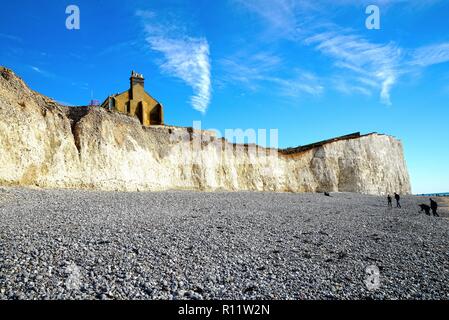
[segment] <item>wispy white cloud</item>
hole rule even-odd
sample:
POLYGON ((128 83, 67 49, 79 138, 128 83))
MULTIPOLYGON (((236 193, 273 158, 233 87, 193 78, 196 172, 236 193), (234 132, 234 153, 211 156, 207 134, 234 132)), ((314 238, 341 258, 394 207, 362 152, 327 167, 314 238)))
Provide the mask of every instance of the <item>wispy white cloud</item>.
POLYGON ((15 42, 22 43, 23 41, 21 37, 20 39, 20 37, 8 34, 0 33, 0 38, 10 40, 15 42))
POLYGON ((357 74, 359 79, 366 79, 366 81, 360 81, 361 85, 368 83, 374 84, 377 83, 380 90, 380 96, 383 103, 387 104, 391 104, 390 93, 392 87, 397 80, 399 71, 398 71, 402 55, 401 49, 392 43, 384 44, 374 44, 359 36, 351 35, 338 34, 331 32, 326 32, 310 37, 305 40, 305 44, 312 45, 320 52, 334 59, 334 63, 336 67, 346 69, 357 74))
POLYGON ((309 73, 305 72, 298 72, 298 74, 290 78, 270 77, 266 80, 278 85, 280 89, 279 92, 282 95, 288 97, 297 97, 305 93, 309 95, 318 96, 323 93, 324 89, 317 77, 309 73))
POLYGON ((147 37, 146 39, 151 49, 162 54, 163 58, 159 64, 160 69, 166 74, 182 80, 193 89, 194 93, 190 100, 192 107, 201 112, 205 113, 210 103, 212 90, 211 79, 210 49, 207 39, 191 37, 179 31, 175 32, 170 31, 175 27, 168 25, 166 26, 155 23, 156 19, 152 19, 156 15, 152 12, 144 11, 138 11, 136 14, 144 20, 147 37))
POLYGON ((163 53, 165 59, 160 65, 161 70, 169 75, 175 76, 185 81, 188 85, 192 87, 195 93, 191 98, 191 103, 194 108, 201 112, 205 112, 209 104, 211 97, 211 70, 209 58, 209 46, 207 40, 200 38, 193 38, 187 37, 176 39, 172 39, 161 36, 150 36, 147 39, 152 49, 159 52, 163 53))
POLYGON ((255 13, 265 19, 272 28, 276 30, 277 33, 282 33, 283 36, 291 36, 296 30, 298 28, 296 16, 296 10, 299 2, 292 0, 234 0, 234 2, 255 13))
POLYGON ((363 95, 370 96, 372 95, 372 91, 368 88, 363 86, 358 85, 354 85, 354 81, 349 81, 345 78, 340 76, 337 76, 331 81, 334 88, 340 92, 349 95, 355 94, 359 94, 363 95))
POLYGON ((268 74, 273 73, 280 65, 281 59, 273 54, 260 52, 255 54, 249 54, 245 52, 240 52, 234 56, 223 59, 219 63, 223 67, 224 79, 225 82, 237 82, 246 86, 253 90, 257 89, 259 81, 265 80, 268 74))
POLYGON ((270 53, 262 52, 254 54, 244 54, 240 53, 237 57, 233 57, 220 61, 224 71, 224 82, 235 84, 242 85, 251 90, 256 91, 260 89, 269 87, 271 92, 286 97, 297 97, 304 94, 318 96, 325 90, 319 79, 312 73, 297 69, 287 71, 283 70, 281 77, 278 71, 282 69, 282 59, 270 53))
POLYGON ((31 69, 37 73, 38 73, 45 77, 50 78, 56 78, 56 75, 48 71, 47 71, 35 66, 29 66, 31 69))
POLYGON ((416 65, 421 67, 425 67, 433 65, 442 63, 449 62, 449 43, 443 43, 422 47, 417 49, 412 52, 412 57, 410 63, 412 65, 416 65))
POLYGON ((43 77, 47 78, 53 81, 59 81, 62 83, 69 83, 74 87, 81 90, 89 90, 90 86, 89 87, 89 83, 82 81, 73 81, 73 79, 53 73, 49 71, 33 65, 29 65, 28 67, 35 72, 43 77))
MULTIPOLYGON (((352 30, 345 29, 333 22, 332 8, 343 5, 350 6, 363 6, 372 3, 367 0, 317 0, 312 2, 295 0, 234 0, 242 3, 244 7, 256 14, 264 21, 268 30, 275 28, 284 30, 275 34, 275 36, 309 46, 329 59, 334 67, 345 72, 344 79, 339 74, 326 76, 332 78, 330 82, 336 90, 346 93, 354 92, 359 94, 370 95, 374 92, 377 92, 382 102, 387 105, 391 104, 391 92, 401 77, 407 74, 417 74, 424 68, 432 65, 449 61, 449 43, 444 43, 413 49, 402 48, 394 42, 380 43, 373 42, 359 35, 352 30)), ((440 3, 442 0, 379 0, 376 4, 386 9, 396 5, 406 5, 416 10, 440 3)))
MULTIPOLYGON (((140 44, 139 40, 135 39, 136 40, 131 40, 115 43, 109 46, 104 48, 97 53, 98 56, 107 56, 115 53, 120 52, 123 57, 123 52, 124 52, 128 54, 132 54, 138 48, 140 44), (132 50, 129 49, 132 48, 132 50)), ((81 56, 75 54, 75 58, 79 59, 80 57, 81 56)))
MULTIPOLYGON (((260 1, 251 0, 242 2, 246 8, 259 15, 267 24, 267 28, 277 27, 284 30, 285 38, 310 46, 324 55, 330 58, 336 68, 346 70, 347 79, 344 83, 335 81, 335 77, 330 83, 339 83, 335 89, 347 92, 351 90, 358 93, 371 94, 372 89, 378 90, 381 101, 386 104, 391 104, 390 92, 397 80, 400 72, 398 66, 401 59, 401 49, 392 43, 382 44, 375 44, 359 36, 353 34, 329 21, 321 19, 319 23, 310 24, 320 12, 326 11, 326 7, 336 5, 333 1, 318 0, 313 2, 289 0, 264 0, 260 1), (339 30, 330 32, 325 30, 339 30)), ((352 5, 356 2, 342 0, 338 4, 352 5)))

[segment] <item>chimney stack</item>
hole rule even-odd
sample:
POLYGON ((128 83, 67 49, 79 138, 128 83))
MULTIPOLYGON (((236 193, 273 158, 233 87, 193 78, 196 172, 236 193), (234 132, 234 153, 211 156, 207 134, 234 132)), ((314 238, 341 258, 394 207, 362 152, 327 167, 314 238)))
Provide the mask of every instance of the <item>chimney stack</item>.
POLYGON ((143 75, 138 73, 134 71, 133 70, 131 76, 130 81, 131 87, 132 89, 135 85, 140 84, 144 87, 144 79, 143 75))

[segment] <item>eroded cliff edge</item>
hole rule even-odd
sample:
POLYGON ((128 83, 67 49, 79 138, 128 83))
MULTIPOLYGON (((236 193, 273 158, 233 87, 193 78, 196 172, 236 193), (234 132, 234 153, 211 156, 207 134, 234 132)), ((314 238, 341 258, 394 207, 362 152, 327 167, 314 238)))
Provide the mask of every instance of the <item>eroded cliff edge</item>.
POLYGON ((47 188, 82 188, 133 191, 179 189, 208 190, 236 190, 296 192, 336 191, 382 194, 396 192, 408 194, 411 190, 408 172, 401 142, 390 136, 374 134, 330 142, 304 149, 290 150, 270 150, 248 146, 235 146, 206 132, 198 132, 187 128, 161 127, 144 128, 137 119, 98 108, 74 109, 60 106, 54 101, 31 90, 10 70, 0 67, 0 185, 37 186, 47 188))

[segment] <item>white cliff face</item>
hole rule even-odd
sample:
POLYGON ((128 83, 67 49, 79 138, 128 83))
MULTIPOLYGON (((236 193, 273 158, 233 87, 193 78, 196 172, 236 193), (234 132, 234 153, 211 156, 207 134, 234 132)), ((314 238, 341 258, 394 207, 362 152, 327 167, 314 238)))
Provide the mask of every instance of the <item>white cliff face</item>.
POLYGON ((411 189, 401 143, 393 137, 375 134, 329 143, 300 153, 286 154, 273 150, 237 147, 214 137, 207 133, 192 132, 186 128, 161 127, 143 128, 137 120, 127 116, 93 108, 74 121, 67 108, 60 107, 49 99, 29 90, 24 83, 11 72, 0 68, 0 184, 9 185, 37 186, 51 188, 83 188, 132 191, 179 189, 210 190, 239 190, 293 192, 340 191, 374 194, 397 193, 408 194, 411 189))

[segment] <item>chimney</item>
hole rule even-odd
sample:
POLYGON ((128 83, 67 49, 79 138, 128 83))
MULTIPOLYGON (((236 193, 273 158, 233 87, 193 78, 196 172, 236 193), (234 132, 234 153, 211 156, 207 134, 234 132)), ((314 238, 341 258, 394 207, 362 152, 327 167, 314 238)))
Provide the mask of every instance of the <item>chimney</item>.
POLYGON ((134 71, 133 70, 131 76, 130 80, 131 90, 135 85, 140 84, 143 88, 144 86, 144 78, 142 74, 137 73, 134 71))

